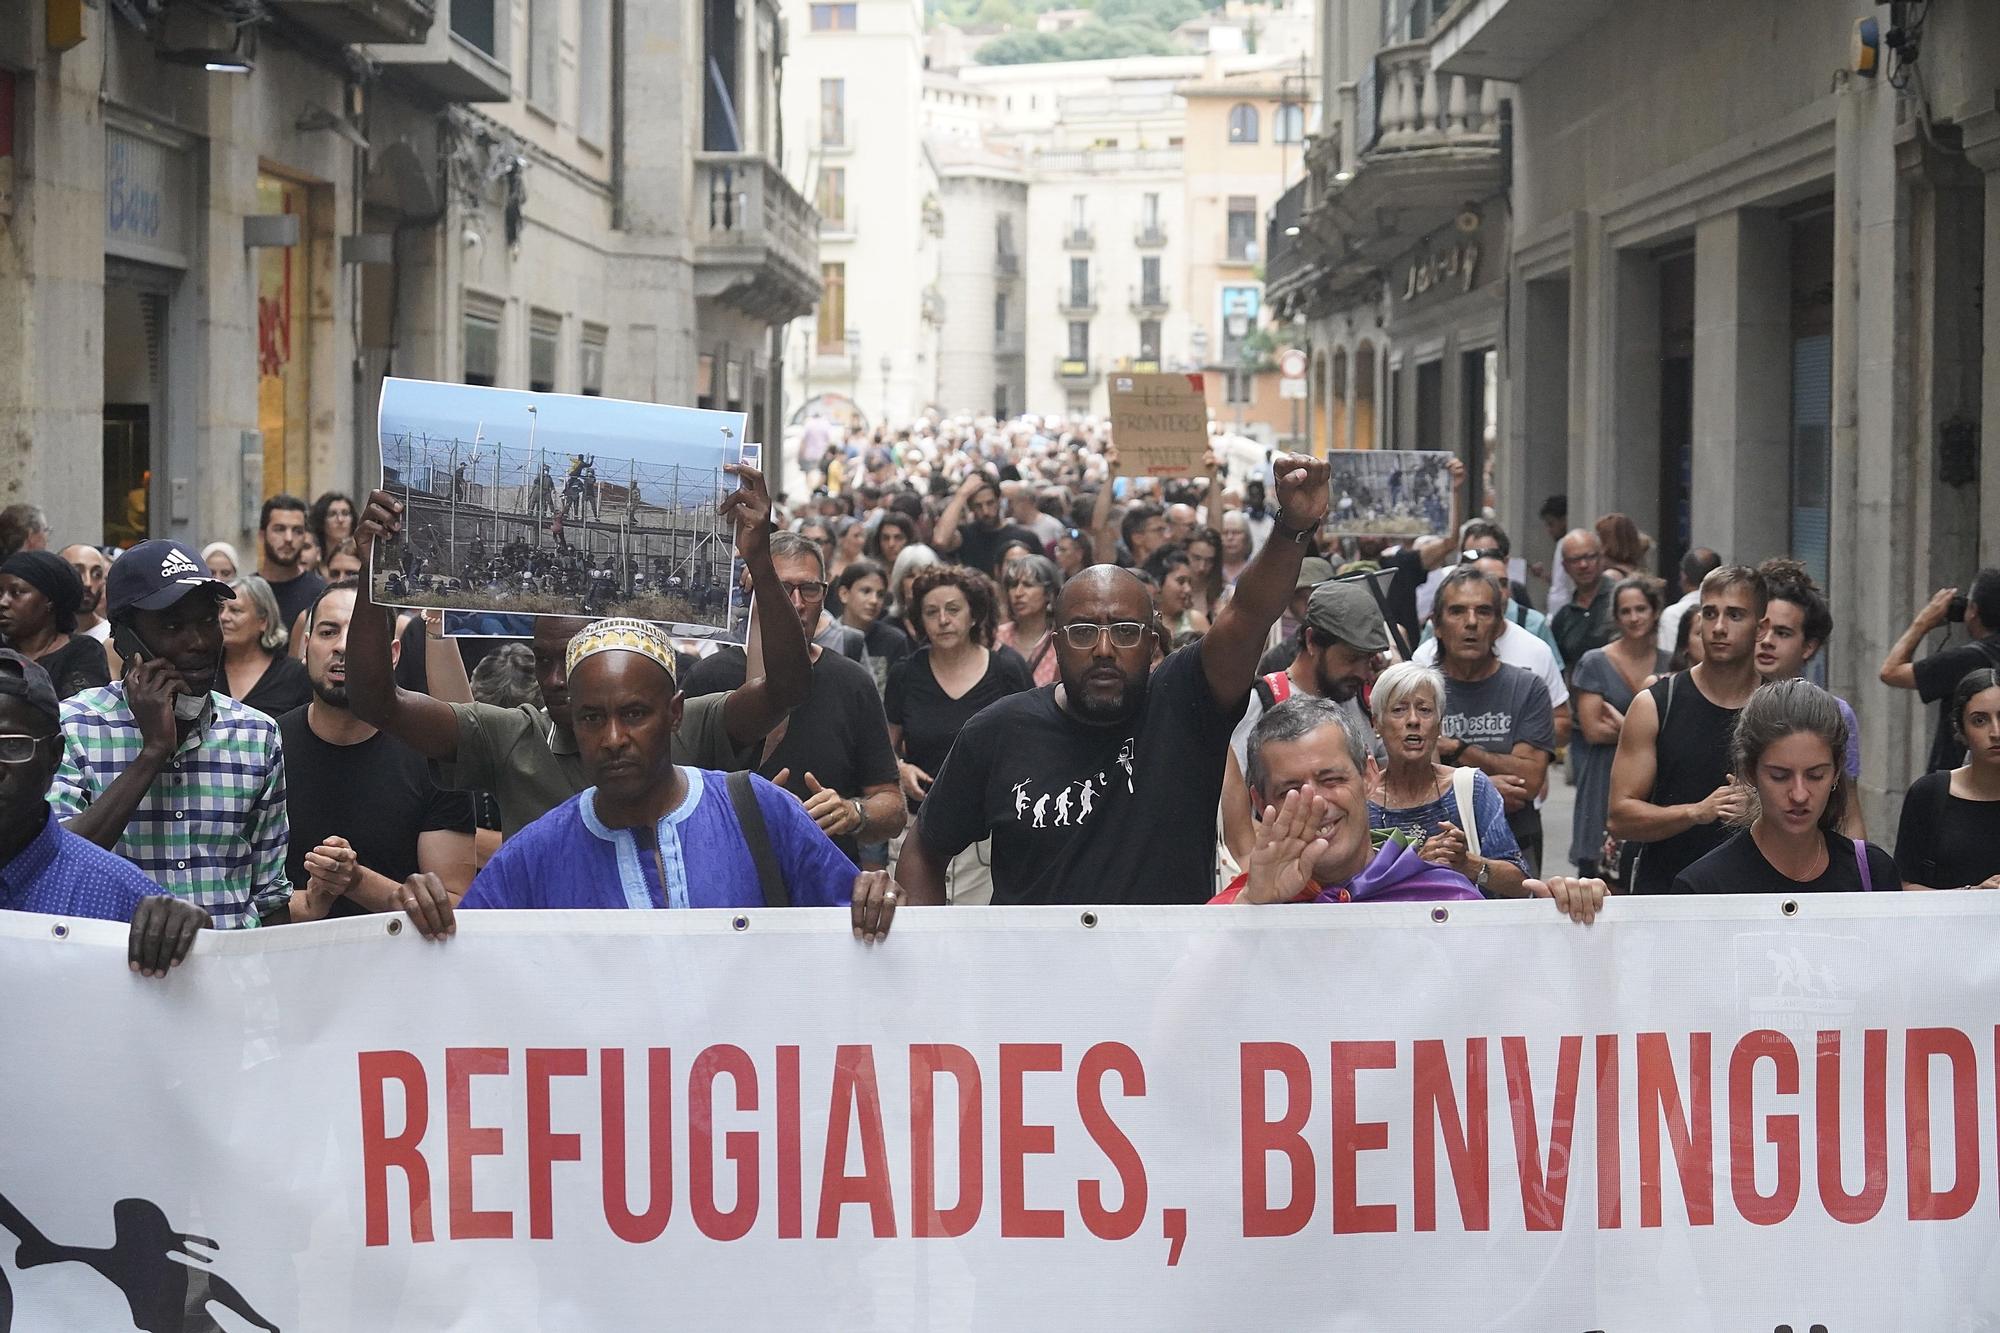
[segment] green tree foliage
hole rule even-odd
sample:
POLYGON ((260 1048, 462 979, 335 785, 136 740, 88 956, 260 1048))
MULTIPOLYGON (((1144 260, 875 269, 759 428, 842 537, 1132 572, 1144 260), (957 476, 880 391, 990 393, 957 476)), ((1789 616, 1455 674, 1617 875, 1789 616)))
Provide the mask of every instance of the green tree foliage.
POLYGON ((1061 33, 1012 31, 981 45, 976 58, 980 64, 997 65, 1106 59, 1134 55, 1172 55, 1177 49, 1166 32, 1146 24, 1129 22, 1111 25, 1093 21, 1061 33))

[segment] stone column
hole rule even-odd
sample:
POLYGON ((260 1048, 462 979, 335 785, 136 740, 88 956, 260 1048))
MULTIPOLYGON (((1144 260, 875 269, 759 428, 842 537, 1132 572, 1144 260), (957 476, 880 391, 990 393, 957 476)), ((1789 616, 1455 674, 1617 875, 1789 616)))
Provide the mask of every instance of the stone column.
POLYGON ((1691 515, 1695 541, 1716 547, 1729 561, 1752 564, 1787 550, 1790 483, 1790 306, 1787 227, 1776 214, 1740 209, 1701 221, 1696 232, 1695 335, 1691 515))
POLYGON ((1989 101, 1983 109, 1960 117, 1966 158, 1984 174, 1982 363, 1980 397, 1979 562, 1982 567, 2000 565, 2000 107, 1989 101))

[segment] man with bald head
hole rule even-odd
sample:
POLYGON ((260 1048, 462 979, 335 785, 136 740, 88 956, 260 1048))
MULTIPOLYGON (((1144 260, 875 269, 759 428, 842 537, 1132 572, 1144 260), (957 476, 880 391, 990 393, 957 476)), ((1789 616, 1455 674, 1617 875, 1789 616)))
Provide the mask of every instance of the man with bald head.
MULTIPOLYGON (((394 683, 388 618, 372 604, 370 577, 360 579, 349 633, 346 663, 350 707, 355 717, 411 746, 439 766, 440 785, 488 791, 499 805, 503 834, 510 836, 587 786, 572 725, 565 661, 568 644, 589 622, 578 618, 538 616, 532 641, 542 705, 506 709, 479 703, 451 703, 399 687, 394 683)), ((811 666, 800 622, 772 566, 769 545, 771 501, 763 475, 753 468, 730 465, 724 470, 740 477, 740 488, 724 498, 719 512, 734 519, 737 551, 753 571, 766 675, 735 690, 691 702, 680 717, 675 745, 678 762, 721 770, 747 766, 746 748, 755 745, 810 694, 811 666)), ((385 490, 373 492, 354 533, 363 561, 369 561, 376 538, 401 531, 403 505, 385 490)))
POLYGON ((1159 623, 1149 588, 1128 570, 1106 565, 1087 567, 1065 585, 1053 613, 1059 682, 991 704, 961 730, 903 849, 896 876, 912 902, 941 902, 944 868, 963 848, 991 836, 994 903, 1201 903, 1214 895, 1214 828, 1230 734, 1244 707, 1267 631, 1287 606, 1306 547, 1329 505, 1327 464, 1291 454, 1273 460, 1280 507, 1272 537, 1240 575, 1235 592, 1203 639, 1151 666, 1159 623))
POLYGON ((101 550, 85 542, 65 547, 59 554, 73 568, 83 586, 84 595, 76 614, 76 633, 109 643, 110 625, 103 612, 103 600, 110 563, 101 550))
POLYGON ((1554 614, 1552 626, 1566 670, 1573 671, 1586 652, 1609 643, 1617 633, 1613 609, 1613 579, 1606 578, 1602 543, 1594 531, 1580 527, 1569 532, 1558 545, 1558 556, 1575 584, 1570 601, 1554 614))
MULTIPOLYGON (((672 755, 686 700, 676 684, 674 646, 659 629, 643 621, 614 617, 591 623, 571 638, 563 653, 571 722, 587 787, 507 840, 459 903, 460 910, 745 908, 763 906, 847 906, 853 898, 855 933, 875 939, 886 933, 898 894, 885 874, 861 876, 798 802, 763 778, 677 764, 672 755), (778 883, 767 885, 759 861, 767 858, 778 883)), ((454 920, 449 894, 432 874, 406 880, 399 899, 426 936, 449 934, 454 920)))

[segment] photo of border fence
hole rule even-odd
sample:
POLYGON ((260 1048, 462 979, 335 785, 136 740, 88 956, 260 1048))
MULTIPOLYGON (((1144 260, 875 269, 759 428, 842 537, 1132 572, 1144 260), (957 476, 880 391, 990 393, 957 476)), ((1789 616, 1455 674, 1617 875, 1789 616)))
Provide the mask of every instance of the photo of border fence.
POLYGON ((660 623, 676 636, 742 639, 747 612, 736 567, 733 526, 719 512, 720 501, 737 483, 722 467, 744 457, 744 414, 597 398, 391 378, 384 383, 379 416, 383 488, 405 504, 400 539, 377 544, 372 573, 374 597, 382 605, 518 615, 629 616, 660 623))

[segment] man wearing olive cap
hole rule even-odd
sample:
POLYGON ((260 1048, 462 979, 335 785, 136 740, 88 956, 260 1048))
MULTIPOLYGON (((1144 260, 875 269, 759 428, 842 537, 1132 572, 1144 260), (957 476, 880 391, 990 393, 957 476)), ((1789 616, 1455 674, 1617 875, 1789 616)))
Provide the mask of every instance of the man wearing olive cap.
POLYGON ((1254 822, 1246 776, 1248 738, 1264 712, 1292 697, 1312 696, 1330 700, 1345 712, 1355 734, 1364 737, 1379 761, 1385 757, 1371 725, 1362 695, 1376 675, 1382 655, 1392 648, 1384 614, 1363 579, 1325 579, 1309 589, 1290 664, 1263 674, 1256 683, 1244 715, 1233 732, 1222 798, 1224 841, 1240 866, 1254 843, 1254 822))
MULTIPOLYGON (((897 893, 884 873, 861 876, 798 802, 762 777, 745 774, 763 830, 746 829, 725 773, 673 763, 672 739, 683 712, 671 642, 645 621, 615 618, 596 621, 570 640, 565 661, 573 728, 588 788, 510 836, 474 881, 458 908, 565 909, 741 908, 768 904, 753 845, 761 840, 772 855, 786 901, 795 906, 844 906, 853 901, 855 930, 875 938, 886 931, 897 893)), ((449 896, 433 876, 417 875, 405 883, 401 901, 426 936, 449 933, 454 918, 449 896)))

